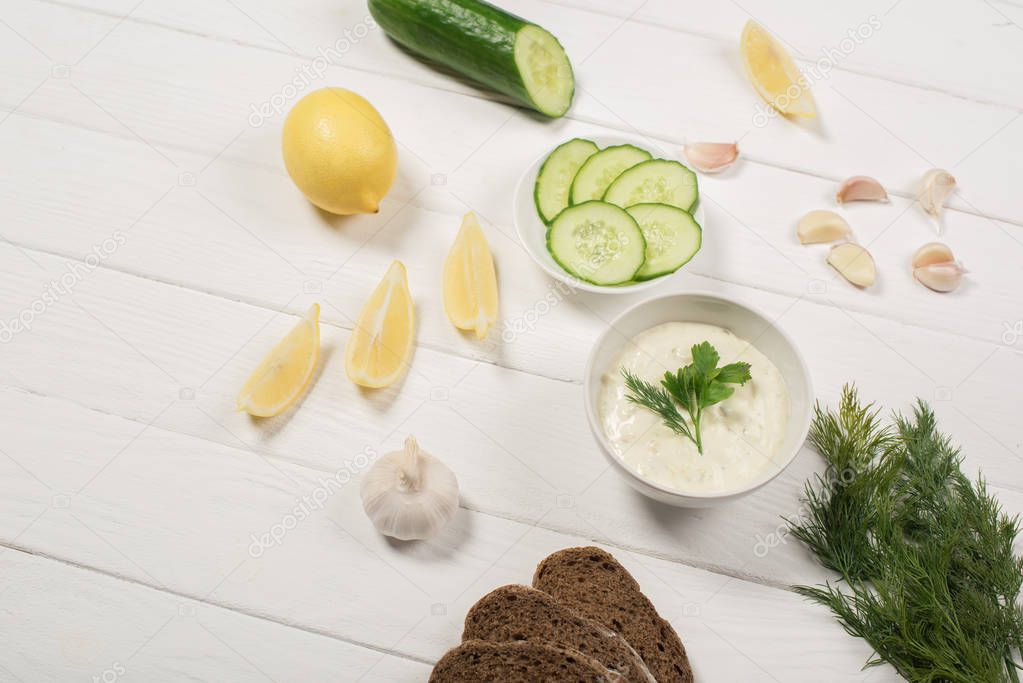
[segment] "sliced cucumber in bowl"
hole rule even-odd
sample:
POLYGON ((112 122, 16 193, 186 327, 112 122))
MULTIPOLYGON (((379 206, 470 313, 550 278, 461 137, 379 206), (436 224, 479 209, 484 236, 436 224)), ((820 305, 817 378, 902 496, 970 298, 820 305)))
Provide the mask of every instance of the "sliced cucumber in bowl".
POLYGON ((580 167, 600 149, 592 141, 580 138, 574 138, 555 148, 546 159, 538 172, 534 188, 534 199, 538 213, 544 222, 548 223, 569 205, 570 188, 580 167))
POLYGON ((702 243, 702 229, 693 216, 687 212, 674 206, 656 203, 645 203, 631 206, 626 210, 637 222, 646 242, 645 261, 635 276, 636 281, 648 280, 672 273, 690 261, 699 250, 702 243))
MULTIPOLYGON (((653 212, 653 208, 641 207, 629 214, 631 204, 662 204, 656 201, 633 201, 630 194, 620 201, 626 206, 611 205, 604 198, 572 204, 570 190, 568 207, 554 216, 550 215, 564 201, 561 194, 567 169, 580 162, 576 176, 596 157, 611 149, 629 149, 635 163, 620 174, 628 176, 634 169, 655 162, 652 185, 656 188, 663 175, 688 187, 688 169, 679 162, 649 158, 641 140, 619 136, 596 135, 589 139, 575 138, 535 159, 522 173, 514 195, 514 217, 517 234, 526 251, 549 276, 578 290, 601 293, 627 293, 649 288, 684 265, 699 250, 702 239, 703 207, 693 186, 694 205, 689 217, 671 203, 687 201, 686 193, 665 192, 668 206, 658 210, 642 225, 645 213, 653 212), (586 214, 567 211, 586 205, 586 214), (642 239, 643 250, 634 248, 642 239), (594 154, 591 142, 599 148, 594 154), (629 216, 629 220, 622 218, 622 211, 629 216)), ((642 178, 637 186, 646 190, 642 178)))
POLYGON ((603 198, 604 201, 626 208, 639 203, 660 203, 672 205, 689 212, 693 210, 698 200, 698 188, 696 174, 680 162, 662 159, 653 159, 635 165, 621 173, 608 188, 603 198))
POLYGON ((625 209, 597 200, 593 200, 566 208, 551 223, 547 233, 547 247, 554 260, 567 272, 578 279, 600 286, 617 285, 632 280, 645 262, 646 243, 637 221, 625 209))

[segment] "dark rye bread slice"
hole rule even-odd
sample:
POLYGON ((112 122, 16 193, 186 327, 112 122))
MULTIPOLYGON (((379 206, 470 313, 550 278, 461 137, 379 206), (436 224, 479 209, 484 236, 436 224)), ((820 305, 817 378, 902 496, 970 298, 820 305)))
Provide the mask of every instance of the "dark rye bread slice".
POLYGON ((580 652, 601 662, 605 667, 622 675, 622 680, 631 683, 656 683, 645 664, 636 652, 620 635, 593 621, 580 616, 558 602, 549 594, 522 585, 508 585, 496 589, 483 597, 470 609, 466 617, 463 640, 478 640, 501 642, 528 640, 580 652))
POLYGON ((596 547, 577 547, 554 552, 539 564, 533 578, 533 587, 548 593, 568 608, 617 632, 624 637, 639 654, 659 683, 692 683, 693 675, 683 644, 670 624, 659 615, 634 578, 613 556, 596 547))
POLYGON ((619 675, 609 671, 598 661, 578 652, 528 641, 498 643, 483 641, 468 641, 447 652, 434 668, 429 683, 619 683, 621 679, 619 675))

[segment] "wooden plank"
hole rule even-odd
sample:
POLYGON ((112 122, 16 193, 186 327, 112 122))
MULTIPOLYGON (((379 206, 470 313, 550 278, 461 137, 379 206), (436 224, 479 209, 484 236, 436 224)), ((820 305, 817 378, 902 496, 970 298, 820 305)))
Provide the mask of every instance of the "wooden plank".
MULTIPOLYGON (((478 596, 500 583, 528 580, 536 561, 556 548, 595 540, 610 544, 686 640, 700 680, 896 680, 892 671, 858 672, 870 652, 822 611, 778 587, 828 576, 784 534, 779 515, 799 515, 799 486, 821 463, 805 450, 784 476, 754 496, 721 510, 677 511, 651 504, 606 471, 591 442, 579 403, 582 360, 594 336, 635 297, 607 300, 561 291, 532 265, 512 236, 507 193, 525 163, 568 136, 637 128, 662 136, 647 142, 672 154, 683 136, 738 136, 754 101, 730 54, 732 7, 707 11, 705 37, 680 34, 666 3, 651 0, 648 14, 622 26, 617 6, 601 15, 540 2, 511 3, 557 32, 581 68, 577 118, 540 125, 530 116, 412 60, 372 30, 316 83, 341 83, 367 93, 399 134, 403 172, 381 215, 340 221, 316 212, 293 190, 279 163, 279 115, 252 125, 252 107, 280 96, 314 53, 366 19, 362 3, 177 3, 96 0, 97 14, 42 1, 11 7, 0 26, 1 107, 20 111, 0 122, 0 140, 18 172, 0 180, 0 344, 0 409, 7 419, 0 459, 0 546, 0 588, 15 646, 0 655, 1 671, 27 679, 102 676, 154 626, 124 674, 216 680, 423 679, 431 662, 459 639, 462 615, 478 596), (465 509, 436 542, 409 546, 381 539, 362 516, 355 482, 324 484, 363 456, 395 447, 410 432, 457 470, 465 509), (401 385, 385 392, 359 392, 343 376, 340 353, 366 293, 395 254, 408 260, 420 323, 414 369, 401 385), (503 284, 501 340, 480 345, 450 329, 438 297, 439 264, 467 207, 485 217, 503 284), (299 411, 258 423, 231 410, 233 393, 260 356, 313 299, 325 302, 324 362, 299 411), (676 81, 666 96, 617 57, 644 53, 676 81), (329 500, 287 529, 298 507, 322 494, 329 500), (32 320, 32 330, 5 336, 18 317, 32 320), (693 107, 688 92, 709 93, 711 107, 693 107), (53 284, 70 272, 70 293, 53 284), (102 648, 80 634, 103 634, 102 648)), ((904 272, 911 249, 930 238, 927 224, 908 202, 851 208, 848 215, 882 267, 881 287, 869 293, 849 289, 822 264, 822 251, 796 246, 791 226, 801 212, 831 201, 834 177, 869 171, 907 193, 922 157, 968 158, 954 169, 965 186, 958 206, 1021 221, 1017 163, 1004 169, 1003 150, 1018 136, 1017 108, 957 99, 954 80, 971 67, 965 59, 946 89, 915 88, 846 71, 827 79, 822 105, 827 131, 783 128, 776 120, 742 138, 750 162, 704 184, 714 241, 673 287, 727 292, 764 309, 802 340, 822 399, 831 401, 848 378, 890 408, 904 408, 918 395, 934 401, 944 428, 965 445, 968 470, 985 472, 1008 511, 1023 512, 1018 473, 1021 442, 1005 387, 1023 377, 1014 334, 1021 273, 989 264, 992 254, 1016 254, 1018 227, 953 210, 948 221, 952 246, 973 270, 968 286, 948 298, 925 292, 904 272)), ((964 38, 991 34, 970 9, 961 26, 964 38)), ((906 24, 887 23, 868 45, 881 47, 906 24)), ((792 19, 799 40, 817 8, 792 19)), ((933 24, 954 25, 945 7, 933 24)), ((828 30, 850 16, 837 11, 828 30)))
POLYGON ((728 46, 736 46, 743 24, 749 19, 757 20, 784 41, 804 69, 823 57, 834 61, 835 68, 966 98, 1023 108, 1020 92, 1009 85, 1023 77, 1023 50, 1015 24, 1023 23, 1018 6, 1007 2, 975 3, 927 3, 920 0, 874 0, 835 7, 799 0, 782 2, 698 3, 692 0, 592 0, 550 0, 556 4, 670 28, 684 33, 710 37, 728 46), (850 37, 850 32, 873 21, 878 28, 850 37))
POLYGON ((401 681, 425 680, 429 673, 428 665, 243 614, 188 597, 176 595, 20 551, 0 547, 0 591, 5 609, 0 610, 0 626, 5 636, 0 657, 0 677, 7 681, 135 680, 268 681, 348 680, 401 681))
MULTIPOLYGON (((836 180, 855 174, 875 175, 891 189, 913 197, 919 177, 931 166, 949 167, 959 179, 961 188, 952 206, 1023 224, 1023 209, 1012 191, 1021 181, 1023 165, 997 154, 1023 139, 1019 107, 980 102, 847 71, 831 71, 814 89, 822 115, 817 124, 799 125, 769 117, 743 75, 736 48, 724 50, 720 39, 680 35, 672 29, 530 0, 509 3, 510 8, 548 27, 562 39, 576 63, 580 86, 572 117, 671 139, 741 139, 748 158, 836 180), (672 74, 671 82, 635 77, 635 66, 620 55, 635 53, 640 45, 645 62, 672 74), (690 93, 703 93, 697 107, 690 93)), ((73 83, 142 137, 172 144, 195 144, 227 110, 234 110, 231 134, 221 135, 224 146, 256 107, 278 95, 318 55, 366 21, 363 6, 318 2, 313 8, 282 18, 283 11, 256 3, 245 5, 231 22, 219 7, 210 18, 200 6, 182 29, 208 20, 212 28, 228 23, 274 43, 277 59, 261 50, 249 50, 245 64, 213 54, 236 52, 238 45, 210 46, 209 41, 179 34, 173 39, 147 24, 98 15, 117 27, 74 71, 73 83), (127 64, 116 55, 134 53, 140 57, 127 64), (112 92, 110 80, 134 85, 112 92), (199 41, 202 47, 174 47, 178 42, 199 41), (170 53, 181 56, 172 63, 157 56, 170 53)), ((335 59, 339 64, 489 98, 475 86, 458 82, 409 57, 374 29, 335 59)), ((47 116, 57 116, 72 103, 80 104, 81 95, 58 83, 47 83, 22 106, 47 116)), ((363 79, 351 69, 327 70, 322 78, 301 77, 305 88, 330 82, 356 85, 363 79)), ((37 86, 39 77, 27 69, 8 74, 15 93, 37 86)), ((179 4, 161 11, 157 20, 181 27, 179 4)), ((413 112, 428 118, 452 109, 432 107, 427 98, 413 112)), ((237 29, 224 33, 208 28, 217 37, 237 39, 237 29)), ((96 117, 100 125, 114 126, 104 114, 96 117)), ((42 11, 32 4, 19 12, 34 14, 42 11)), ((31 33, 28 40, 44 42, 45 36, 31 33)), ((384 103, 383 96, 372 90, 374 103, 384 103)), ((423 128, 436 132, 444 126, 423 128)))
MULTIPOLYGON (((396 255, 407 261, 419 293, 435 295, 441 262, 465 210, 473 209, 490 223, 491 240, 501 270, 503 331, 509 336, 533 319, 541 301, 581 300, 583 307, 561 306, 543 325, 572 341, 569 345, 535 336, 516 345, 529 345, 527 359, 495 337, 494 360, 560 377, 580 360, 577 343, 587 344, 593 320, 585 307, 595 297, 577 296, 540 273, 514 236, 509 195, 523 167, 568 136, 606 134, 606 129, 568 121, 556 130, 540 130, 523 113, 514 111, 513 119, 488 131, 477 125, 478 138, 461 145, 464 163, 435 185, 426 169, 412 170, 376 216, 328 217, 303 199, 281 171, 221 158, 200 172, 210 159, 177 151, 181 169, 165 163, 145 144, 15 114, 0 130, 0 140, 25 159, 21 172, 0 187, 7 222, 1 233, 18 244, 78 258, 119 228, 141 234, 104 262, 116 268, 280 310, 300 291, 320 289, 337 308, 323 311, 328 318, 350 326, 367 290, 396 255), (62 186, 75 201, 74 212, 53 199, 52 184, 62 186), (528 364, 560 353, 548 366, 528 364)), ((809 209, 831 205, 832 182, 747 163, 725 177, 702 179, 708 226, 704 249, 685 270, 719 279, 999 343, 1018 318, 1015 295, 1023 286, 1023 270, 1004 268, 989 253, 1015 253, 1023 244, 1014 227, 956 211, 947 215, 950 245, 971 270, 966 287, 951 295, 939 296, 913 281, 908 266, 913 249, 936 237, 926 215, 910 202, 896 197, 892 204, 852 206, 845 210, 859 240, 870 248, 879 266, 879 285, 864 293, 844 283, 824 261, 826 247, 803 247, 794 238, 794 223, 809 209)), ((477 358, 486 353, 442 323, 424 328, 424 340, 477 358)), ((277 133, 261 128, 251 141, 276 163, 277 133)), ((667 142, 650 140, 669 157, 675 152, 667 142)), ((416 138, 420 150, 432 144, 426 135, 416 138)), ((624 296, 620 303, 634 303, 639 296, 624 296)), ((234 146, 246 147, 244 134, 234 146)))
MULTIPOLYGON (((463 481, 465 505, 476 510, 719 570, 776 583, 807 582, 818 574, 814 564, 795 547, 757 559, 751 549, 779 526, 779 516, 798 513, 801 483, 820 467, 820 460, 808 450, 773 484, 733 505, 714 510, 677 511, 656 506, 629 490, 607 467, 596 451, 584 417, 579 384, 523 373, 419 347, 409 376, 399 386, 371 394, 358 390, 343 376, 342 351, 349 332, 333 325, 323 325, 323 362, 316 382, 297 409, 264 424, 234 411, 233 395, 268 347, 294 324, 295 317, 100 268, 75 286, 72 298, 60 299, 33 318, 31 331, 15 335, 5 347, 5 382, 38 395, 59 397, 91 409, 132 419, 138 431, 150 424, 244 450, 258 463, 261 456, 279 457, 329 473, 337 469, 339 443, 352 455, 367 447, 393 449, 409 432, 451 463, 463 481)), ((1011 406, 999 398, 1007 377, 1021 377, 1023 358, 1018 353, 920 329, 789 298, 698 279, 691 284, 736 295, 774 316, 798 337, 815 340, 804 349, 821 400, 834 401, 843 383, 855 379, 865 395, 893 408, 906 408, 917 395, 934 401, 944 427, 963 444, 970 469, 980 468, 992 483, 1018 487, 1019 446, 1011 406)), ((0 278, 0 320, 10 320, 26 309, 25 292, 40 291, 67 266, 57 258, 33 252, 41 270, 8 246, 0 249, 9 266, 0 278)), ((443 316, 439 304, 419 303, 421 320, 443 316)), ((299 309, 319 297, 304 294, 299 309)), ((594 308, 604 318, 611 311, 594 308)))
MULTIPOLYGON (((356 482, 324 484, 331 475, 274 459, 273 466, 248 452, 151 427, 140 434, 136 423, 53 399, 7 390, 0 391, 0 403, 14 425, 5 443, 12 456, 27 465, 23 470, 10 458, 0 458, 1 540, 6 544, 60 558, 179 594, 184 601, 197 600, 420 659, 433 660, 459 640, 464 612, 479 596, 502 583, 527 582, 537 561, 558 548, 587 543, 586 539, 463 510, 435 541, 413 545, 390 543, 375 533, 361 511, 356 482), (299 521, 295 510, 305 500, 308 513, 299 521), (259 542, 264 533, 277 540, 259 542)), ((792 593, 616 549, 664 616, 682 633, 698 674, 706 680, 793 679, 814 672, 831 680, 858 680, 869 649, 848 637, 830 616, 792 593)), ((180 637, 154 642, 155 668, 166 667, 180 637)), ((125 638, 151 632, 160 624, 153 625, 126 626, 125 638)), ((17 600, 32 601, 33 590, 18 580, 17 600)), ((351 446, 341 445, 335 463, 354 456, 351 446)), ((120 650, 103 650, 103 661, 116 659, 120 650)), ((127 587, 116 604, 134 597, 127 587)), ((196 607, 201 620, 214 608, 196 607)), ((245 638, 236 647, 247 653, 245 638)), ((268 650, 259 663, 274 657, 268 650)))
MULTIPOLYGON (((929 4, 919 0, 871 0, 846 7, 831 7, 801 0, 698 4, 692 0, 546 0, 549 4, 637 23, 650 23, 691 36, 705 37, 733 47, 746 20, 753 18, 777 33, 804 66, 827 54, 827 48, 842 50, 840 56, 830 53, 837 69, 967 98, 1023 107, 1023 100, 1011 84, 1020 78, 1023 52, 1012 24, 1023 24, 1019 6, 1010 2, 929 4), (849 47, 849 32, 870 21, 875 16, 879 29, 849 47), (979 78, 978 65, 984 65, 986 78, 979 78)), ((364 17, 358 5, 337 6, 318 0, 306 0, 293 5, 294 11, 284 11, 268 2, 237 2, 235 7, 190 0, 176 6, 166 2, 149 2, 137 7, 129 0, 88 0, 74 5, 118 17, 130 13, 131 19, 173 26, 190 32, 218 35, 249 44, 284 51, 306 44, 331 44, 343 33, 338 28, 355 24, 364 17)), ((530 18, 540 11, 537 4, 511 0, 501 4, 530 18)))

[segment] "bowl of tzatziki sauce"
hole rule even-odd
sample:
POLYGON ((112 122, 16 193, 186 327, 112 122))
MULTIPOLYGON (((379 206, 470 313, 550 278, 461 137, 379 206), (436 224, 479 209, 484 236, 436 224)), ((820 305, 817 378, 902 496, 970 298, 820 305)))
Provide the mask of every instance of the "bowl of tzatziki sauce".
POLYGON ((689 292, 653 298, 629 308, 609 324, 590 353, 584 378, 585 408, 590 427, 606 459, 636 490, 659 501, 681 507, 707 507, 738 498, 766 485, 788 466, 804 444, 811 420, 814 398, 812 383, 804 361, 792 339, 765 314, 727 296, 708 292, 689 292), (691 347, 706 340, 720 353, 719 366, 741 361, 750 364, 750 379, 725 400, 703 409, 700 420, 702 454, 693 441, 667 427, 658 414, 629 400, 623 369, 658 387, 666 372, 674 373, 692 361, 691 347))

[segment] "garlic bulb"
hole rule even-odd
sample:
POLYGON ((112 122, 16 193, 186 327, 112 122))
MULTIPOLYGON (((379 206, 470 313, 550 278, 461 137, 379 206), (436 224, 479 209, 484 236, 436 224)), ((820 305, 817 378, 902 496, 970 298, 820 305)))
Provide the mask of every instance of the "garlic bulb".
POLYGON ((699 142, 685 144, 684 152, 689 165, 704 173, 714 173, 723 170, 732 164, 738 158, 739 152, 737 143, 717 143, 699 142))
POLYGON ((409 436, 405 441, 403 450, 384 454, 361 479, 360 492, 365 512, 380 533, 401 540, 419 540, 431 538, 450 521, 458 508, 459 492, 457 481, 451 470, 435 457, 421 450, 414 437, 409 436))

